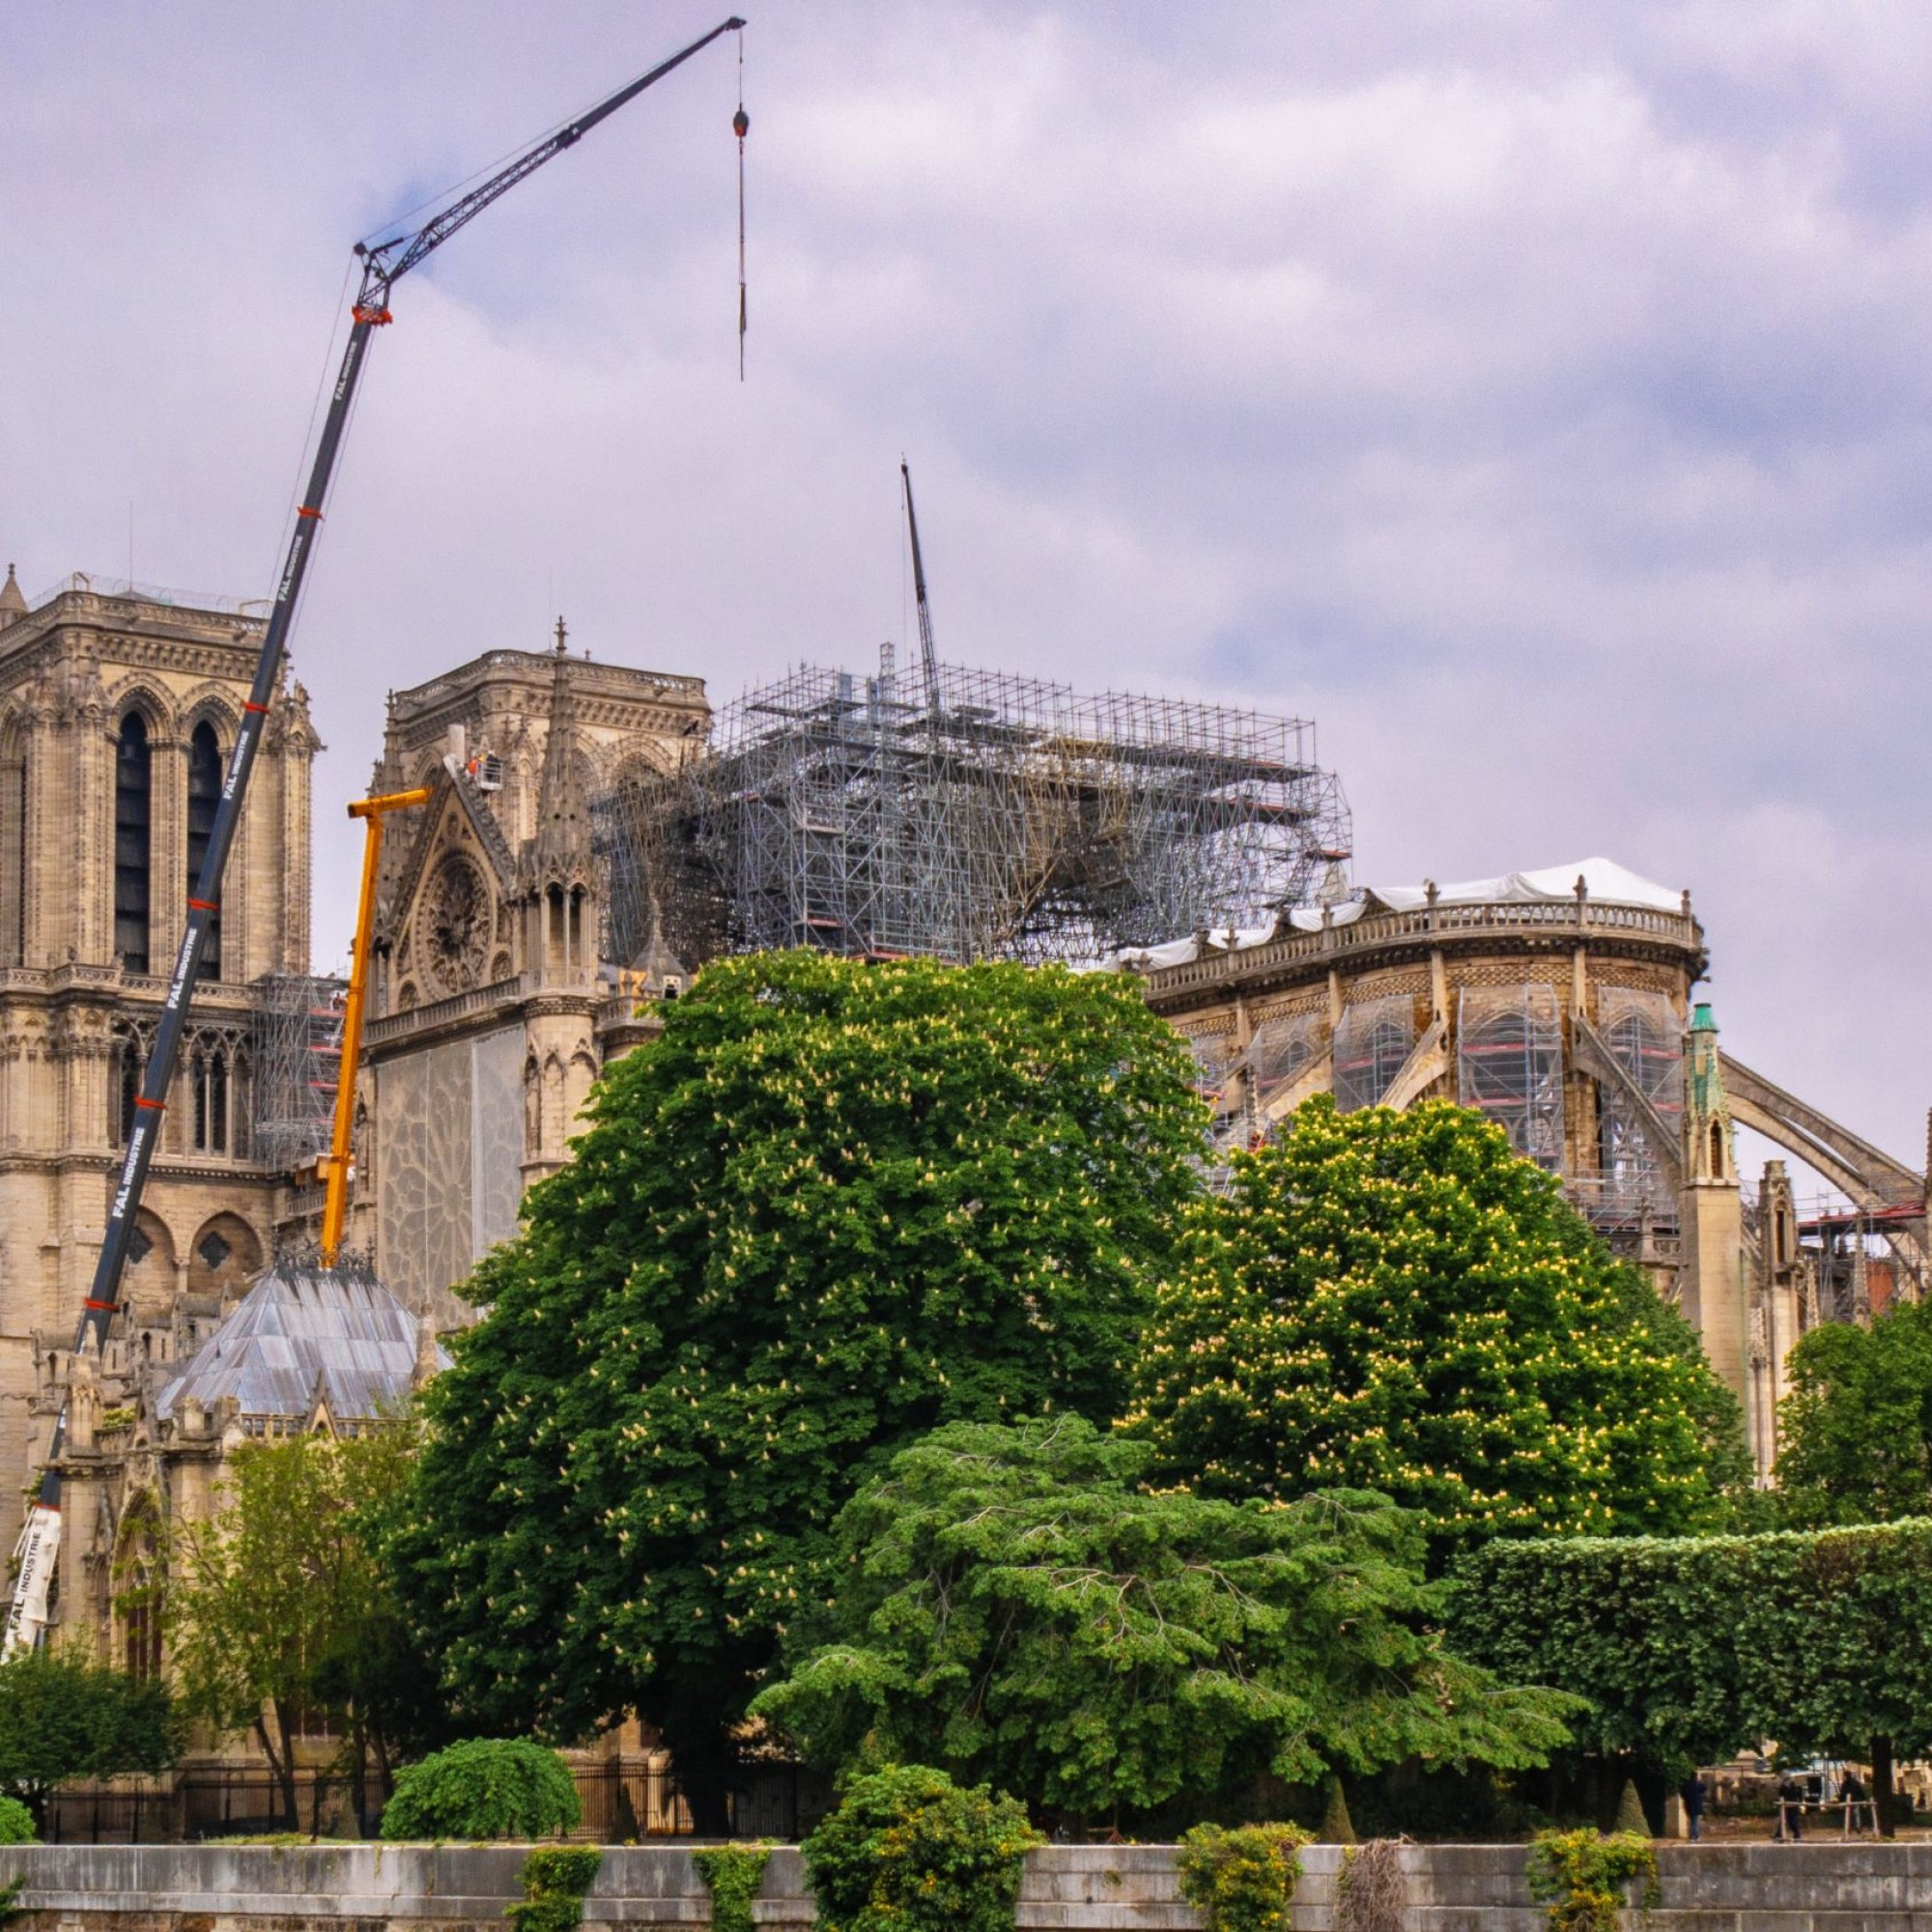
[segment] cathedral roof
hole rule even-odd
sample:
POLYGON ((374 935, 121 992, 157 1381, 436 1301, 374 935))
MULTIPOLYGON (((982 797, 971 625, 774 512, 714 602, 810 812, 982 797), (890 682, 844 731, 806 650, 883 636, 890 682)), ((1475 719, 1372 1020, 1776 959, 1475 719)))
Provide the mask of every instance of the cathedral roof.
POLYGON ((156 1414, 170 1418, 188 1398, 209 1406, 232 1396, 243 1415, 306 1416, 321 1398, 335 1420, 374 1417, 399 1405, 409 1394, 417 1364, 418 1320, 372 1272, 347 1264, 335 1269, 283 1258, 267 1270, 156 1400, 156 1414))

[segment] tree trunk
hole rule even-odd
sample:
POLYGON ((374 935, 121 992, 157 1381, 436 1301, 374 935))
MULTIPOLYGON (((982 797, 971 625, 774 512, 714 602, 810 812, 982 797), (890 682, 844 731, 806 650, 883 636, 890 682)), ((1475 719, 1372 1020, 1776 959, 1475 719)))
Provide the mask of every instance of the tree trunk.
POLYGON ((281 1740, 281 1750, 277 1753, 266 1711, 258 1715, 256 1728, 282 1798, 286 1831, 299 1833, 300 1824, 296 1787, 290 1728, 280 1700, 270 1700, 281 1740))
POLYGON ((1888 1737, 1874 1737, 1871 1742, 1872 1792, 1876 1823, 1880 1833, 1889 1839, 1896 1834, 1893 1812, 1894 1791, 1893 1742, 1888 1737))
POLYGON ((664 1725, 678 1788, 691 1813, 694 1833, 699 1837, 727 1837, 731 1834, 730 1793, 737 1763, 736 1747, 724 1727, 694 1715, 691 1720, 664 1725))

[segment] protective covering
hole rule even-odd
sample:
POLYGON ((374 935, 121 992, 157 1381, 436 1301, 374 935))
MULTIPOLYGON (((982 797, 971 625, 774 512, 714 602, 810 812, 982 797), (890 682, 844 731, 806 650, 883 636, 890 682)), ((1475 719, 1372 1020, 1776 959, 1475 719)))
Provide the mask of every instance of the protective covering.
POLYGON ((1267 1019, 1257 1026, 1245 1059, 1253 1101, 1257 1110, 1264 1110, 1272 1099, 1298 1080, 1326 1045, 1329 1029, 1325 1012, 1317 1010, 1267 1019))
POLYGON ((1543 983, 1493 989, 1464 988, 1460 995, 1458 1024, 1458 1094, 1462 1105, 1479 1110, 1505 1129, 1516 1151, 1553 1172, 1561 1170, 1563 1148, 1563 1069, 1561 1017, 1554 988, 1543 983))
POLYGON ((270 1267, 156 1400, 156 1412, 171 1418, 189 1397, 209 1406, 232 1396, 244 1417, 306 1417, 320 1392, 335 1421, 372 1418, 393 1409, 409 1392, 417 1358, 417 1320, 372 1272, 347 1264, 332 1270, 284 1258, 270 1267))
POLYGON ((383 1063, 378 1074, 377 1166, 381 1266, 396 1292, 417 1307, 436 1293, 462 1282, 487 1248, 516 1232, 523 1151, 522 1028, 506 1028, 472 1040, 448 1042, 383 1063))
POLYGON ((1349 1004, 1334 1034, 1334 1098, 1339 1111, 1348 1112, 1380 1103, 1415 1045, 1414 1004, 1409 994, 1399 994, 1349 1004))

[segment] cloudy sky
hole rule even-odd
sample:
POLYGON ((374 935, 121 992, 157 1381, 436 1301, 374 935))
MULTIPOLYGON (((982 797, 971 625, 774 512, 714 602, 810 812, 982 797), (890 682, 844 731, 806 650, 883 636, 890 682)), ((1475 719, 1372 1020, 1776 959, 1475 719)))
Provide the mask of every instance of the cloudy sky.
MULTIPOLYGON (((1733 1051, 1918 1164, 1932 1084, 1922 964, 1932 921, 1925 760, 1931 585, 1932 11, 1911 0, 1053 5, 747 0, 751 339, 742 386, 735 356, 735 57, 727 38, 492 211, 398 291, 396 325, 379 339, 294 649, 329 748, 318 770, 318 964, 346 949, 355 852, 338 805, 365 787, 384 694, 494 646, 540 647, 557 611, 595 656, 706 676, 717 702, 790 663, 862 663, 907 627, 896 463, 913 460, 942 653, 954 660, 1313 715, 1355 809, 1358 877, 1452 879, 1604 853, 1694 895, 1715 950, 1711 995, 1733 1051)), ((0 543, 32 596, 84 568, 147 582, 247 597, 271 587, 355 239, 512 150, 715 23, 688 0, 45 8, 0 0, 0 543)))

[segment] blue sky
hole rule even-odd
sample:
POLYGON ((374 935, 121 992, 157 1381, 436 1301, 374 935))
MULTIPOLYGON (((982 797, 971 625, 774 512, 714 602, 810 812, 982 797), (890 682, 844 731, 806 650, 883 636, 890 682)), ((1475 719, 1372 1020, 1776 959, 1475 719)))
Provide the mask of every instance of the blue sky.
MULTIPOLYGON (((494 646, 540 647, 558 610, 594 655, 707 676, 716 701, 796 661, 861 662, 907 630, 896 462, 914 463, 942 654, 1094 685, 1162 689, 1312 715, 1355 809, 1359 877, 1449 879, 1604 853, 1694 895, 1714 943, 1713 1001, 1735 1052, 1917 1163, 1932 1084, 1922 977, 1928 931, 1925 626, 1931 611, 1932 11, 1881 3, 1047 6, 776 1, 749 10, 751 366, 735 375, 734 55, 717 46, 484 216, 402 290, 373 363, 294 652, 330 748, 318 770, 318 963, 347 943, 355 849, 338 805, 365 784, 385 691, 494 646)), ((0 548, 34 593, 76 568, 125 574, 151 582, 248 596, 270 585, 354 238, 606 93, 720 17, 689 4, 281 5, 0 9, 0 548)))

